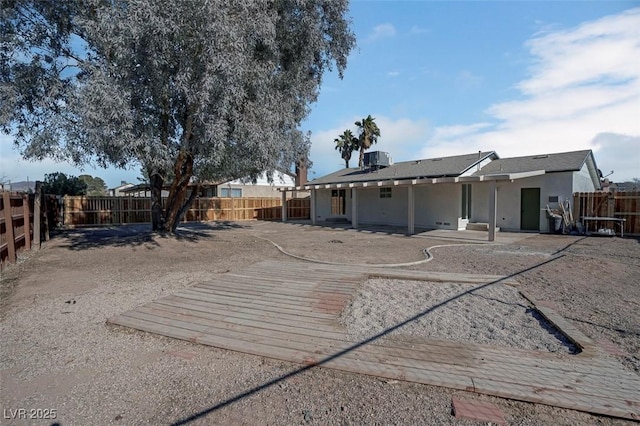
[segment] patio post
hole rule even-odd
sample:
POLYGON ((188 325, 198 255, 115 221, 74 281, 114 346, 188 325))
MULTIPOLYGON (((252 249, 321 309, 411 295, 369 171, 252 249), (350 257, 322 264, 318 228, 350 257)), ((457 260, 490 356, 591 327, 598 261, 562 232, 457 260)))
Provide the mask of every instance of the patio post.
POLYGON ((492 180, 490 184, 489 199, 489 222, 488 241, 495 241, 496 228, 497 212, 497 180, 492 180))
POLYGON ((286 222, 287 220, 287 205, 286 194, 286 190, 283 190, 281 193, 282 201, 282 205, 281 209, 282 215, 282 222, 286 222))
POLYGON ((312 188, 310 198, 310 211, 311 221, 312 225, 316 225, 316 190, 312 188))
POLYGON ((351 188, 352 208, 352 228, 357 229, 358 229, 358 218, 357 197, 357 188, 353 187, 355 188, 351 188))
POLYGON ((408 227, 407 234, 412 236, 415 232, 415 185, 410 185, 406 188, 408 188, 408 204, 407 208, 408 212, 408 227))

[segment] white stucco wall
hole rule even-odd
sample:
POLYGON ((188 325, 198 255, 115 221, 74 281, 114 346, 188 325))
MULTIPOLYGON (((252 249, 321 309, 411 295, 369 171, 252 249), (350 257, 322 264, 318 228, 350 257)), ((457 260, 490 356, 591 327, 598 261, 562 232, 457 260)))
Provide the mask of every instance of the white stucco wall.
MULTIPOLYGON (((497 198, 498 202, 496 225, 504 231, 516 231, 521 229, 521 188, 540 188, 540 213, 539 218, 540 232, 549 232, 548 221, 545 210, 547 204, 552 208, 558 208, 558 203, 550 202, 549 197, 557 196, 560 203, 568 199, 572 202, 574 172, 561 172, 559 173, 551 173, 539 176, 511 181, 499 181, 497 185, 497 198)), ((473 183, 472 196, 472 222, 489 222, 489 204, 488 206, 490 182, 473 183)))
POLYGON ((358 188, 357 198, 358 204, 358 220, 360 224, 403 226, 407 226, 408 220, 408 214, 407 210, 408 200, 408 192, 407 187, 390 187, 392 192, 391 198, 380 198, 380 187, 372 188, 358 188))
MULTIPOLYGON (((270 184, 266 176, 264 173, 259 176, 255 184, 247 181, 239 180, 235 180, 224 183, 218 185, 217 190, 217 196, 221 196, 221 188, 236 189, 241 189, 242 193, 242 197, 280 197, 281 193, 275 188, 282 186, 295 186, 294 178, 288 175, 281 175, 277 174, 273 176, 274 181, 270 184)), ((214 196, 211 190, 206 196, 214 196)), ((290 197, 292 193, 288 193, 287 196, 290 197)))
POLYGON ((415 189, 415 227, 431 229, 437 228, 442 229, 458 229, 458 220, 461 214, 461 186, 458 184, 437 184, 418 186, 415 189))
POLYGON ((586 162, 585 163, 579 172, 573 173, 573 192, 592 192, 598 190, 595 185, 593 181, 586 162))
MULTIPOLYGON (((571 200, 574 191, 591 191, 595 189, 586 166, 579 172, 551 173, 539 176, 511 181, 499 181, 497 185, 498 191, 497 200, 498 204, 496 225, 504 231, 516 231, 521 229, 521 188, 540 188, 540 205, 539 224, 541 232, 548 232, 549 228, 545 208, 547 204, 552 208, 557 208, 560 201, 571 200), (550 202, 549 197, 558 197, 558 202, 550 202)), ((434 184, 415 186, 415 227, 420 228, 458 229, 462 209, 461 202, 462 185, 458 184, 434 184)), ((380 187, 366 188, 358 188, 358 220, 359 224, 406 226, 408 221, 407 205, 409 200, 407 186, 392 186, 392 198, 380 198, 380 187)), ((489 223, 489 194, 491 182, 476 182, 471 184, 472 190, 471 222, 489 223)), ((331 215, 331 190, 317 190, 316 216, 320 222, 336 215, 331 215)), ((352 212, 351 189, 346 188, 346 217, 352 221, 352 212)))
POLYGON ((474 173, 479 170, 486 165, 490 163, 493 159, 489 157, 490 158, 486 158, 479 163, 479 164, 463 173, 459 176, 470 176, 474 173))
POLYGON ((472 201, 470 222, 489 223, 489 191, 490 185, 485 183, 472 183, 472 201))
MULTIPOLYGON (((268 180, 265 173, 259 175, 256 181, 256 185, 261 186, 272 186, 276 187, 281 186, 295 186, 295 179, 289 175, 283 174, 275 173, 273 177, 273 181, 271 184, 268 180)), ((243 180, 243 179, 240 179, 227 182, 224 184, 241 185, 246 185, 244 186, 255 185, 249 182, 243 180)))

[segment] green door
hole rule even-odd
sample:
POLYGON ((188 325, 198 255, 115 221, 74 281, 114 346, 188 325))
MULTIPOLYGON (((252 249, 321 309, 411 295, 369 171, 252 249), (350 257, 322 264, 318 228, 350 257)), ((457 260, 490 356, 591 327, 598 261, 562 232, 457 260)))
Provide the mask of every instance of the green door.
POLYGON ((540 231, 540 188, 521 188, 521 230, 540 231))

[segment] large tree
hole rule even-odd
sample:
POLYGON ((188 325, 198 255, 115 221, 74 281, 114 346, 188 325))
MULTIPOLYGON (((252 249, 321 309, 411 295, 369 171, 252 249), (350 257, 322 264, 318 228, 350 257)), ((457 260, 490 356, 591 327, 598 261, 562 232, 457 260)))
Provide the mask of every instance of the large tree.
POLYGON ((353 151, 359 149, 359 145, 358 140, 353 134, 351 130, 347 129, 339 137, 334 140, 335 145, 336 143, 335 149, 339 151, 343 160, 345 161, 345 167, 349 169, 349 162, 352 156, 353 151))
POLYGON ((94 177, 90 175, 84 174, 77 177, 86 184, 86 195, 93 196, 106 196, 108 193, 108 189, 106 184, 102 178, 98 177, 94 177))
POLYGON ((139 162, 146 170, 151 182, 153 229, 174 232, 182 215, 198 192, 197 184, 189 194, 189 182, 259 176, 264 170, 272 177, 275 170, 289 170, 295 161, 308 155, 309 144, 297 128, 316 98, 323 73, 335 65, 341 77, 354 42, 346 14, 348 1, 298 0, 214 0, 205 2, 197 0, 71 0, 63 3, 22 0, 7 0, 2 7, 3 52, 0 124, 7 133, 13 133, 27 158, 61 157, 82 164, 89 162, 126 167, 139 162), (169 173, 173 175, 165 211, 161 202, 161 190, 169 173), (14 49, 6 53, 4 45, 14 49))
POLYGON ((376 123, 374 118, 370 115, 360 121, 356 121, 355 124, 358 128, 359 133, 358 137, 359 157, 359 167, 362 168, 364 160, 364 151, 368 149, 377 142, 377 138, 381 136, 380 130, 376 123))
POLYGON ((59 172, 48 174, 46 174, 44 179, 42 191, 46 194, 58 195, 63 196, 68 195, 72 196, 81 195, 85 195, 87 192, 87 184, 81 178, 70 175, 68 177, 66 174, 59 172))

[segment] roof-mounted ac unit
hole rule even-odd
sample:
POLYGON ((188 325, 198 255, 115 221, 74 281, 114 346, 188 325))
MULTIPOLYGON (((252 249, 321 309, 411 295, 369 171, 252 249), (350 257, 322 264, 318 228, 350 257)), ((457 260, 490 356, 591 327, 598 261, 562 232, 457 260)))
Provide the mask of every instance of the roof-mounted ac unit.
POLYGON ((390 154, 386 152, 378 151, 364 153, 363 164, 365 168, 377 169, 389 166, 393 164, 390 154))

